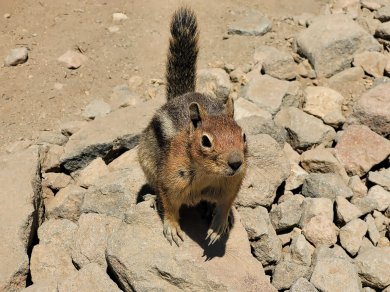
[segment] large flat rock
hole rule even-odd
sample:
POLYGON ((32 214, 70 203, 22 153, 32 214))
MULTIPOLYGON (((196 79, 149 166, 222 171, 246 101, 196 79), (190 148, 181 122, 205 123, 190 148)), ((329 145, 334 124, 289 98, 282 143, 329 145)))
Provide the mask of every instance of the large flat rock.
POLYGON ((355 54, 365 51, 379 51, 382 47, 373 37, 349 17, 345 15, 337 14, 339 15, 329 15, 316 17, 307 29, 302 31, 297 37, 298 51, 308 58, 316 71, 318 77, 329 77, 347 68, 351 67, 351 63, 355 54))
POLYGON ((137 205, 127 218, 113 235, 109 239, 106 253, 109 268, 118 279, 121 288, 127 291, 223 291, 276 291, 269 283, 266 278, 260 262, 253 258, 250 251, 250 247, 246 232, 240 221, 238 213, 234 212, 235 223, 228 237, 224 236, 215 244, 210 247, 205 239, 208 226, 208 220, 202 220, 198 209, 187 209, 183 211, 181 225, 186 234, 185 240, 180 247, 170 245, 163 235, 161 221, 156 211, 150 207, 148 201, 137 205))
POLYGON ((0 260, 0 291, 17 291, 25 287, 29 266, 29 261, 27 252, 37 228, 41 209, 40 190, 39 151, 37 147, 32 147, 22 152, 0 157, 0 231, 1 237, 0 260))
POLYGON ((117 110, 104 117, 98 118, 86 125, 73 135, 70 138, 65 147, 65 152, 61 158, 61 163, 64 168, 70 172, 72 172, 84 167, 97 157, 101 157, 104 159, 109 155, 116 151, 134 148, 138 142, 139 136, 143 130, 148 124, 156 109, 165 102, 161 99, 154 99, 147 102, 140 104, 135 107, 128 107, 117 110))

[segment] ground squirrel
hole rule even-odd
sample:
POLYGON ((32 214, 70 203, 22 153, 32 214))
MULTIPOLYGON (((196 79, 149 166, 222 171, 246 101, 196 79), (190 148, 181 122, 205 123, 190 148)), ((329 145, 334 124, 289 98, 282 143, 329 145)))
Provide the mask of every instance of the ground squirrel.
POLYGON ((173 14, 170 28, 171 34, 166 72, 167 103, 158 110, 141 136, 138 153, 139 161, 150 185, 156 193, 158 200, 162 203, 163 211, 163 233, 170 243, 175 242, 178 246, 183 237, 179 222, 179 210, 182 205, 196 205, 201 201, 205 201, 215 204, 212 220, 206 238, 210 240, 209 244, 216 242, 223 234, 229 230, 229 225, 231 208, 239 190, 246 171, 247 163, 247 144, 245 134, 233 119, 233 100, 229 98, 223 101, 195 92, 196 72, 196 62, 198 51, 198 33, 196 17, 193 11, 187 8, 181 8, 173 14))

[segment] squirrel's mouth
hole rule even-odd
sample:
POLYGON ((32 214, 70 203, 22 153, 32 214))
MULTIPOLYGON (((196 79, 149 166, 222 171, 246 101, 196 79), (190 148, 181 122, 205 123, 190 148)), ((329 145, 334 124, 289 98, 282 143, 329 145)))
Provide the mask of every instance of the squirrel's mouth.
POLYGON ((225 175, 227 177, 232 177, 241 172, 241 166, 239 169, 235 170, 230 169, 226 170, 225 175))

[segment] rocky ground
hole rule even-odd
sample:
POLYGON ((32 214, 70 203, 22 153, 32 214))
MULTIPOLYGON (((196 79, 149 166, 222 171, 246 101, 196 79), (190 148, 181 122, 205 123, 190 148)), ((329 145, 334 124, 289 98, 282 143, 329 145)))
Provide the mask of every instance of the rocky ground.
MULTIPOLYGON (((248 134, 250 167, 234 209, 235 223, 229 235, 212 247, 204 240, 209 222, 201 216, 199 208, 183 209, 181 225, 187 236, 181 247, 171 246, 163 236, 161 220, 147 196, 149 192, 136 158, 138 136, 157 108, 164 103, 164 81, 161 74, 149 79, 145 88, 145 77, 132 75, 126 84, 114 86, 109 97, 92 99, 81 111, 78 119, 61 124, 57 129, 39 132, 33 137, 4 145, 0 161, 0 233, 3 239, 0 251, 0 291, 182 291, 390 291, 390 78, 390 0, 339 0, 324 4, 318 13, 296 13, 289 16, 269 17, 259 6, 257 11, 249 10, 230 22, 219 37, 227 42, 233 39, 243 45, 259 40, 249 61, 236 64, 213 59, 208 66, 201 62, 197 84, 198 90, 222 99, 230 94, 235 100, 235 118, 248 134)), ((58 58, 70 75, 87 66, 88 51, 70 50, 58 58)), ((19 46, 5 55, 5 70, 20 69, 30 62, 28 49, 19 46)), ((110 33, 114 33, 129 19, 125 13, 114 13, 110 33)))

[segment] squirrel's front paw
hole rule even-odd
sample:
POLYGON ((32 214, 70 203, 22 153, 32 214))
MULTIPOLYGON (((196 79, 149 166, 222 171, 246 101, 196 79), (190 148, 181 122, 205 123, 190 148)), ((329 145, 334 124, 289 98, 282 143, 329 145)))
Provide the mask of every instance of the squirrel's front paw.
POLYGON ((220 214, 216 213, 213 218, 209 229, 207 233, 206 240, 210 240, 208 245, 214 244, 215 242, 219 240, 221 236, 225 233, 228 233, 233 223, 233 217, 231 213, 231 212, 226 216, 220 216, 220 214))
POLYGON ((172 222, 172 221, 168 219, 164 219, 163 227, 163 231, 164 235, 172 246, 172 241, 174 241, 177 246, 180 246, 181 241, 184 241, 184 234, 182 230, 177 222, 172 222))

